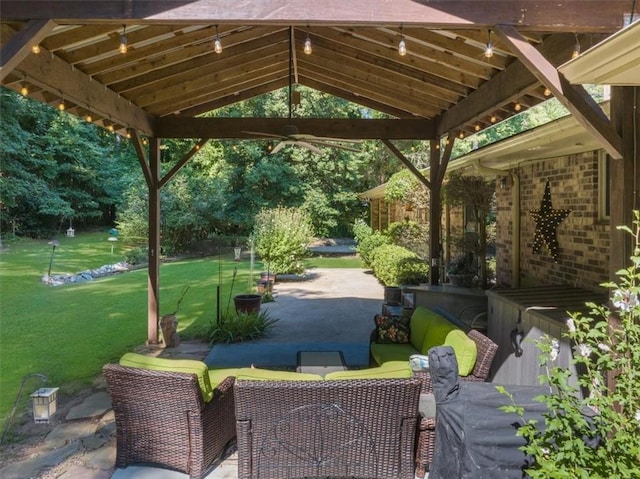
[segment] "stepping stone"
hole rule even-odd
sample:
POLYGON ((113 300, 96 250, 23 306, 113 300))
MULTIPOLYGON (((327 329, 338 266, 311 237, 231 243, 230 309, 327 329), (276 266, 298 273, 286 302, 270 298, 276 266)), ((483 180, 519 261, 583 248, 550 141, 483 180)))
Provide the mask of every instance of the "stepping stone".
POLYGON ((91 422, 85 422, 69 423, 61 424, 57 426, 47 435, 46 440, 47 443, 55 444, 62 443, 68 443, 79 440, 79 439, 94 435, 97 429, 97 425, 91 422))
POLYGON ((111 402, 108 393, 104 391, 93 394, 86 398, 81 404, 70 409, 66 417, 67 420, 91 418, 102 415, 111 408, 111 402))
POLYGON ((0 477, 3 479, 21 479, 37 477, 40 470, 46 467, 52 467, 57 465, 79 450, 80 444, 76 441, 59 449, 53 450, 40 456, 30 458, 10 464, 4 468, 0 470, 0 477))
POLYGON ((58 479, 110 479, 110 471, 91 469, 81 466, 77 465, 73 465, 58 477, 58 479))
POLYGON ((104 446, 94 451, 89 452, 83 456, 82 461, 86 466, 102 470, 111 472, 115 465, 116 455, 115 441, 113 444, 104 446))

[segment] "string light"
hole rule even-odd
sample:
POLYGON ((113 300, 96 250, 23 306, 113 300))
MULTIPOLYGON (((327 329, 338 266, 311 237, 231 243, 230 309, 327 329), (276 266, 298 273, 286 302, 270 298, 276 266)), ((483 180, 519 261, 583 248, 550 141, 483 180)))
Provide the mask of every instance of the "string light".
POLYGON ((93 120, 92 116, 90 111, 88 111, 85 117, 85 121, 89 123, 91 123, 93 120))
POLYGON ((218 31, 218 27, 216 24, 216 37, 214 43, 214 49, 215 53, 220 54, 222 51, 222 44, 219 35, 218 31))
POLYGON ((312 47, 310 38, 309 34, 309 30, 307 27, 307 35, 304 43, 304 47, 303 49, 304 53, 308 55, 312 53, 312 47))
POLYGON ((126 138, 129 139, 131 139, 131 134, 129 130, 127 130, 126 134, 126 138))
POLYGON ((491 58, 494 54, 494 46, 491 40, 491 32, 492 34, 491 28, 488 32, 488 40, 486 44, 484 54, 486 58, 491 58))
POLYGON ((545 97, 546 97, 550 96, 552 92, 551 91, 548 87, 546 88, 545 89, 543 93, 545 97))
POLYGON ((514 110, 516 111, 520 111, 522 108, 521 104, 517 101, 514 104, 514 110))
POLYGON ((463 131, 460 131, 458 137, 461 139, 465 138, 463 137, 465 136, 463 131))
POLYGON ((39 54, 41 50, 39 44, 33 44, 31 48, 32 53, 37 54, 39 54))
POLYGON ((497 120, 497 118, 495 114, 492 114, 490 118, 490 122, 493 123, 495 123, 497 120))
POLYGON ((113 123, 109 123, 107 126, 107 130, 110 132, 114 132, 114 127, 113 123))
POLYGON ((21 95, 26 96, 28 95, 29 91, 26 83, 23 83, 20 90, 21 95))
POLYGON ((474 127, 474 128, 476 132, 480 131, 481 127, 479 123, 476 123, 474 127))
POLYGON ((398 45, 398 54, 401 56, 405 56, 407 53, 406 43, 405 40, 402 27, 401 28, 401 38, 398 45))
POLYGON ((122 54, 126 54, 128 50, 127 40, 126 33, 126 27, 127 26, 123 25, 123 31, 120 38, 119 51, 122 54))
POLYGON ((63 98, 61 98, 59 102, 57 107, 59 111, 64 111, 66 107, 65 103, 63 98))
POLYGON ((580 54, 581 50, 581 48, 577 34, 574 33, 574 35, 576 42, 571 57, 573 59, 577 58, 580 54))

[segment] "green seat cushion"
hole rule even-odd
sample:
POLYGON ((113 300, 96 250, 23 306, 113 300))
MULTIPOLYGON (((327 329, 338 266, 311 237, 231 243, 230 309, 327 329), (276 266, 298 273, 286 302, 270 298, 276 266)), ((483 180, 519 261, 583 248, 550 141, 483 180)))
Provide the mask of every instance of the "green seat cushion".
POLYGON ((230 376, 237 376, 238 368, 222 368, 220 369, 209 369, 208 374, 211 386, 214 389, 225 379, 230 376))
POLYGON ((444 345, 448 334, 452 331, 457 330, 462 332, 458 327, 439 314, 429 311, 429 325, 427 333, 424 338, 424 340, 420 348, 420 353, 424 355, 428 355, 429 350, 434 347, 444 345))
POLYGON ((377 364, 381 365, 390 361, 404 361, 408 364, 409 357, 413 354, 418 354, 421 352, 415 349, 411 344, 386 344, 370 343, 370 352, 377 364))
POLYGON ((314 381, 321 380, 324 378, 319 375, 307 373, 301 373, 289 371, 282 371, 254 368, 239 368, 237 374, 236 379, 241 380, 261 380, 278 381, 282 380, 297 381, 314 381))
POLYGON ((467 376, 472 373, 475 366, 477 355, 477 344, 461 330, 453 330, 447 334, 446 338, 443 344, 450 346, 453 348, 458 363, 459 375, 462 376, 467 376))
POLYGON ((378 367, 358 370, 336 371, 329 373, 325 376, 325 380, 352 379, 403 379, 412 377, 412 372, 407 361, 389 361, 378 367))
POLYGON ((418 306, 412 314, 410 321, 410 342, 417 351, 420 352, 426 335, 430 325, 430 320, 435 313, 422 306, 418 306))
POLYGON ((205 402, 209 402, 213 397, 213 389, 210 382, 207 365, 201 361, 182 359, 169 359, 152 357, 134 353, 126 353, 120 360, 119 364, 123 366, 150 370, 181 373, 195 374, 197 378, 202 397, 205 402))

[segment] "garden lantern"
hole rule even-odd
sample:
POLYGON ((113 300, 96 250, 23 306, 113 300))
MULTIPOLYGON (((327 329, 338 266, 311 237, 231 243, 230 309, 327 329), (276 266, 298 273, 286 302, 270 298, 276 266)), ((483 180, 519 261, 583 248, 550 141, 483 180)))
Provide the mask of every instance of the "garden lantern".
POLYGON ((33 411, 34 423, 49 423, 52 416, 56 413, 57 407, 57 395, 58 387, 52 388, 40 388, 31 394, 33 411))
POLYGON ((241 251, 241 247, 235 247, 234 249, 235 261, 240 261, 241 251))

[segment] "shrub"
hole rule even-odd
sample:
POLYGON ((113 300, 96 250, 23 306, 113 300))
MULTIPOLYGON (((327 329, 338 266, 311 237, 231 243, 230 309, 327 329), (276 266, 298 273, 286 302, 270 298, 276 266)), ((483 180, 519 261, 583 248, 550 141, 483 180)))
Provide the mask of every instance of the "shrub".
MULTIPOLYGON (((415 267, 421 263, 427 265, 419 259, 416 254, 403 247, 391 244, 387 244, 379 247, 374 251, 372 261, 372 268, 375 275, 385 286, 399 286, 407 278, 414 276, 414 268, 418 271, 425 271, 420 267, 415 267)), ((426 268, 428 275, 428 266, 426 268)))
POLYGON ((147 263, 148 259, 148 247, 144 246, 140 246, 131 249, 126 252, 124 256, 126 263, 133 265, 143 264, 147 263))
POLYGON ((278 207, 273 209, 262 209, 255 218, 254 228, 251 236, 256 252, 260 257, 269 271, 277 274, 300 273, 304 271, 303 259, 307 253, 307 247, 313 236, 313 229, 308 214, 301 209, 293 208, 278 207))
MULTIPOLYGON (((589 394, 583 398, 575 387, 569 384, 570 370, 554 365, 560 346, 558 340, 545 337, 537 343, 540 349, 540 365, 547 374, 540 377, 553 392, 538 398, 548 407, 543 426, 532 420, 524 422, 524 408, 513 403, 502 410, 519 414, 523 424, 517 433, 528 441, 522 450, 535 460, 525 472, 533 479, 560 478, 640 478, 640 299, 640 214, 635 210, 634 231, 627 227, 618 227, 634 235, 635 247, 630 266, 617 272, 619 283, 612 282, 601 285, 613 291, 611 308, 587 302, 590 311, 589 315, 570 314, 565 335, 576 348, 572 361, 578 372, 578 386, 589 394)), ((504 388, 499 388, 503 394, 509 395, 504 388)))
POLYGON ((417 258, 407 258, 400 261, 398 265, 398 280, 399 284, 408 285, 415 285, 428 282, 430 269, 428 262, 420 258, 416 257, 417 258))
POLYGON ((222 315, 218 324, 212 323, 208 335, 210 343, 233 343, 253 340, 267 335, 269 331, 278 320, 277 318, 271 318, 267 311, 263 310, 258 313, 248 313, 226 314, 222 315))
POLYGON ((414 221, 408 221, 396 222, 391 223, 387 229, 386 233, 391 239, 394 244, 404 247, 412 251, 422 258, 428 258, 429 254, 428 241, 428 225, 421 225, 414 221))
POLYGON ((387 245, 391 243, 391 241, 389 237, 378 232, 373 232, 372 234, 362 239, 357 248, 363 263, 365 267, 372 267, 372 255, 375 250, 383 245, 387 245))
POLYGON ((354 223, 352 227, 352 231, 355 239, 358 243, 362 242, 365 238, 369 237, 373 232, 373 229, 362 219, 357 219, 354 223))

